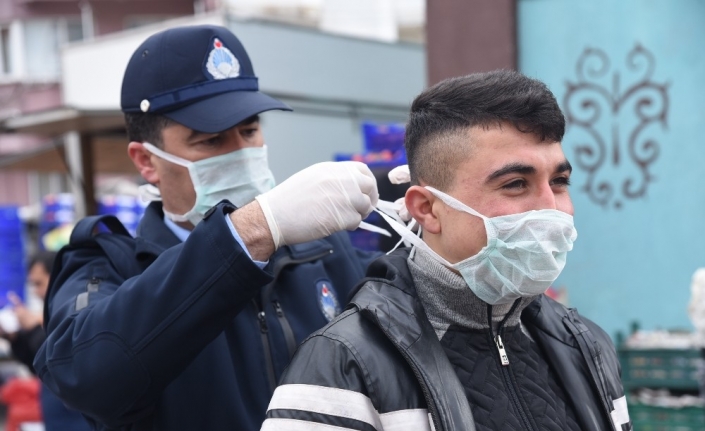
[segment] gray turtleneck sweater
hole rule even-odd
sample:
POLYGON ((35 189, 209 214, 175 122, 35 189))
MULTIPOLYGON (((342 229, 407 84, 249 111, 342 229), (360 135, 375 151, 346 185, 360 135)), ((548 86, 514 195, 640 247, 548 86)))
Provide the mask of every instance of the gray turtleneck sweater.
POLYGON ((493 332, 489 332, 488 305, 474 294, 461 276, 433 259, 428 253, 415 248, 408 259, 408 264, 418 296, 444 350, 466 392, 478 430, 486 431, 526 429, 526 418, 535 425, 528 428, 549 431, 577 431, 581 428, 577 423, 572 407, 567 402, 564 390, 539 347, 532 339, 520 321, 521 312, 537 297, 521 298, 515 308, 513 303, 491 306, 493 332), (505 367, 501 363, 494 340, 490 337, 491 333, 502 336, 508 362, 505 367), (498 328, 506 316, 502 331, 498 328))
MULTIPOLYGON (((469 288, 462 277, 434 259, 426 251, 414 248, 408 259, 408 265, 414 281, 418 295, 424 307, 427 316, 440 340, 450 325, 471 329, 488 329, 487 304, 475 295, 469 288)), ((499 324, 512 307, 513 303, 497 305, 492 307, 492 321, 495 331, 499 324)), ((508 318, 505 326, 510 327, 519 324, 521 311, 537 297, 522 298, 513 315, 508 318)))

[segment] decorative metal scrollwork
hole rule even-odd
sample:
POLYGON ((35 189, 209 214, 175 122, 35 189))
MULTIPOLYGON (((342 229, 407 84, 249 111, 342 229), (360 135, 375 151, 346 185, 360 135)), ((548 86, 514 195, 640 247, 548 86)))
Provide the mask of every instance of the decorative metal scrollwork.
POLYGON ((655 178, 649 169, 659 156, 660 146, 653 134, 667 129, 668 97, 668 83, 659 84, 652 81, 656 63, 653 54, 638 43, 626 57, 626 71, 615 70, 610 75, 610 62, 606 52, 593 48, 586 48, 578 59, 576 66, 577 82, 568 81, 563 103, 568 132, 563 142, 574 149, 573 161, 576 167, 587 173, 587 179, 581 190, 585 191, 593 202, 606 208, 612 206, 619 209, 625 200, 632 200, 645 196, 648 186, 655 178), (624 89, 620 88, 623 79, 632 84, 624 89))

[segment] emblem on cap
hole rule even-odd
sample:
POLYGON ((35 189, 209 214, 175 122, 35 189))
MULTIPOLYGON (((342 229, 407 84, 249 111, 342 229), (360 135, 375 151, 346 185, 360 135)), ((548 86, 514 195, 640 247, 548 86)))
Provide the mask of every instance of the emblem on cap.
POLYGON ((149 111, 150 106, 150 102, 146 99, 145 99, 141 101, 140 106, 141 111, 146 113, 147 112, 149 111))
POLYGON ((340 305, 332 288, 332 284, 327 280, 324 280, 317 282, 316 287, 318 298, 319 307, 326 318, 329 322, 335 318, 341 311, 340 305))
POLYGON ((206 64, 207 71, 212 75, 214 79, 219 79, 234 78, 239 76, 240 68, 239 62, 229 49, 225 47, 220 39, 216 38, 213 41, 213 47, 209 54, 206 64))

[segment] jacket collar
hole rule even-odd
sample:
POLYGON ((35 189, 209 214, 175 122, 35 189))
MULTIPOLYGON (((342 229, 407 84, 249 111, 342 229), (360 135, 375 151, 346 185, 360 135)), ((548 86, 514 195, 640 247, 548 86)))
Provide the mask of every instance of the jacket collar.
POLYGON ((153 259, 160 255, 165 250, 181 243, 174 233, 167 227, 163 220, 164 214, 162 210, 162 206, 160 202, 152 202, 147 207, 137 230, 136 245, 136 254, 139 260, 152 258, 153 259))
POLYGON ((352 301, 364 317, 374 322, 396 347, 412 368, 421 385, 434 422, 435 430, 453 430, 460 429, 475 431, 475 426, 472 414, 465 392, 434 331, 415 292, 413 280, 407 264, 409 249, 400 249, 392 254, 378 259, 368 269, 368 280, 352 301))

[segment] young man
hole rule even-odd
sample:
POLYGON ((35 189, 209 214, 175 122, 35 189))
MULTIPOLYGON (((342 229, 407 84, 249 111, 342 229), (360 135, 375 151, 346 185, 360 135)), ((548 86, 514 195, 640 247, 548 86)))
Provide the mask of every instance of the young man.
POLYGON ((270 403, 263 430, 368 430, 487 430, 624 431, 630 427, 615 351, 607 335, 597 325, 542 295, 559 274, 576 237, 568 188, 571 168, 561 149, 565 121, 553 95, 544 84, 515 72, 499 71, 446 80, 426 90, 414 100, 407 129, 406 144, 412 185, 404 197, 407 209, 422 229, 422 240, 399 224, 393 226, 415 246, 376 261, 367 273, 369 277, 345 313, 301 344, 270 403))
POLYGON ((371 172, 360 163, 322 163, 303 170, 274 188, 257 114, 273 109, 290 110, 286 105, 259 92, 254 70, 245 50, 233 33, 222 27, 198 26, 171 29, 149 37, 134 53, 125 72, 121 99, 129 137, 128 154, 145 180, 154 186, 147 189, 152 200, 140 225, 132 253, 122 253, 122 264, 110 259, 102 247, 83 247, 75 241, 59 255, 61 270, 52 280, 45 313, 48 336, 34 363, 39 377, 68 405, 82 412, 99 430, 256 430, 261 426, 272 391, 298 343, 337 315, 372 256, 353 250, 344 229, 354 229, 377 202, 377 187, 371 172))

